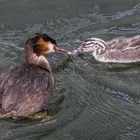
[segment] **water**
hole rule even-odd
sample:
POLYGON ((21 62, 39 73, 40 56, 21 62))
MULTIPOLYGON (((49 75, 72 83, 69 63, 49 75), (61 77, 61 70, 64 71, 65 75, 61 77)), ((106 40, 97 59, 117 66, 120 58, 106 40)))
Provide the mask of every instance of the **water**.
MULTIPOLYGON (((0 120, 0 140, 81 140, 140 140, 140 92, 140 63, 130 64, 111 64, 98 62, 93 59, 90 54, 85 54, 80 56, 76 56, 72 58, 56 56, 54 53, 45 57, 50 61, 55 77, 55 85, 52 97, 52 106, 55 98, 63 96, 64 100, 59 104, 53 106, 57 110, 52 119, 48 121, 28 121, 0 120)), ((25 40, 35 32, 44 32, 55 38, 60 46, 68 49, 73 50, 79 46, 81 42, 90 37, 97 37, 108 40, 118 36, 132 36, 140 33, 140 20, 139 16, 140 12, 140 0, 119 0, 115 1, 109 0, 88 0, 84 1, 78 0, 49 0, 45 1, 29 0, 0 0, 0 71, 2 72, 4 68, 23 61, 22 53, 25 40)))

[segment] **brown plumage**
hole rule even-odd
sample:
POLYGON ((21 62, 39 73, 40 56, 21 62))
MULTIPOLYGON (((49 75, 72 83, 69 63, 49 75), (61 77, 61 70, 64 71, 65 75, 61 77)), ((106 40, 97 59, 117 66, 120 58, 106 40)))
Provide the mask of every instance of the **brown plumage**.
POLYGON ((51 68, 48 62, 44 56, 42 55, 44 54, 53 52, 57 52, 63 54, 67 54, 67 51, 63 49, 58 48, 56 45, 56 41, 45 34, 37 34, 31 38, 27 40, 25 47, 25 57, 26 61, 22 64, 16 65, 18 66, 13 66, 0 75, 0 116, 3 117, 12 117, 27 116, 33 113, 40 111, 43 107, 47 106, 49 97, 53 86, 54 81, 54 77, 53 77, 51 68))
POLYGON ((127 38, 125 37, 121 37, 115 38, 112 40, 105 42, 104 40, 97 38, 90 38, 86 40, 86 41, 82 43, 80 47, 72 52, 72 54, 76 54, 84 52, 92 52, 92 54, 96 60, 104 62, 122 63, 126 63, 139 62, 140 60, 140 35, 138 35, 136 36, 127 38))

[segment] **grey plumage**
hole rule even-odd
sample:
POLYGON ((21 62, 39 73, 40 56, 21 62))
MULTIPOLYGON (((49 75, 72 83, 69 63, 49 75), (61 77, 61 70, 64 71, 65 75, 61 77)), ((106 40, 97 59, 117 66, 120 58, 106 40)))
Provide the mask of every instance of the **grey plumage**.
POLYGON ((140 61, 140 35, 138 35, 136 36, 127 38, 125 37, 121 37, 115 38, 112 40, 106 42, 103 40, 96 38, 90 38, 86 40, 86 41, 82 43, 80 47, 72 52, 72 54, 75 54, 85 52, 89 52, 91 51, 95 59, 99 61, 105 62, 122 63, 129 63, 136 62, 140 61))

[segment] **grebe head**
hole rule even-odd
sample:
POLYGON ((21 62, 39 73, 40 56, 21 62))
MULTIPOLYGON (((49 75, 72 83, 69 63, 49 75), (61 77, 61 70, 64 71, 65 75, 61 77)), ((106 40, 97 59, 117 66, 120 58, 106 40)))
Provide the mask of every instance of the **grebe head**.
POLYGON ((38 56, 54 52, 61 54, 68 54, 68 51, 64 49, 58 47, 56 41, 52 38, 46 34, 42 33, 36 33, 33 37, 27 40, 26 44, 30 44, 32 46, 34 53, 36 53, 38 56))
POLYGON ((106 46, 106 42, 104 40, 97 38, 90 38, 86 40, 80 45, 80 47, 72 52, 74 53, 72 54, 77 54, 85 52, 94 52, 92 53, 99 51, 103 50, 101 51, 105 50, 106 46))

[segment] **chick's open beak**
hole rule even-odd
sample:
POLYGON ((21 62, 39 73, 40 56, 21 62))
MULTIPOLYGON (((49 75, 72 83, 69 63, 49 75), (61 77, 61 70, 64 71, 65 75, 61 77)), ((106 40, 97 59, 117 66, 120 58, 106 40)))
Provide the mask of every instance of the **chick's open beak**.
POLYGON ((71 52, 62 48, 57 47, 59 46, 54 46, 54 49, 56 53, 65 55, 69 55, 70 53, 71 52))

